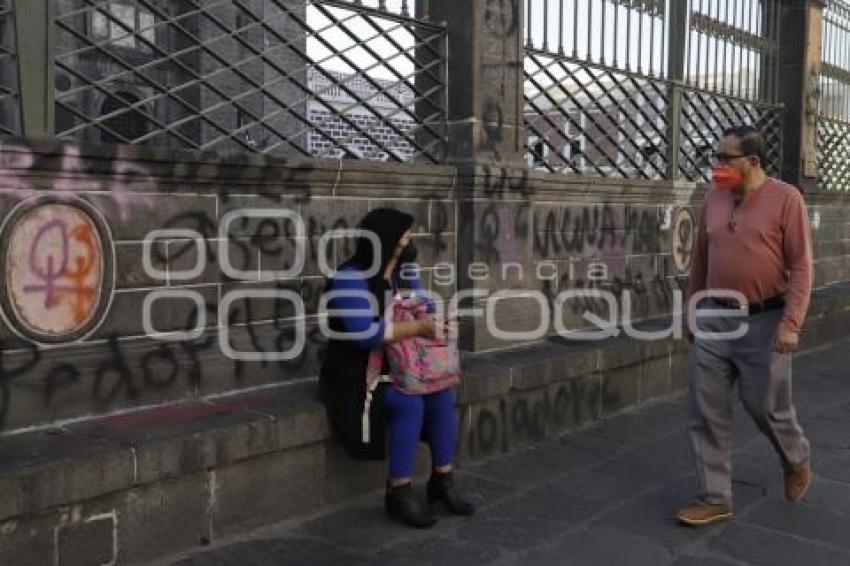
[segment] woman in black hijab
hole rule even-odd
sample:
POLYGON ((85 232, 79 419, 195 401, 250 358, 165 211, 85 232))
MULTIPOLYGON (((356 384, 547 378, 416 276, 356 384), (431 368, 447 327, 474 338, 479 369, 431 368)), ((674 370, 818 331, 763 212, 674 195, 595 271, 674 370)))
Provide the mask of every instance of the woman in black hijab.
POLYGON ((453 483, 452 469, 457 433, 453 391, 449 389, 424 395, 412 395, 402 392, 393 385, 382 383, 372 390, 366 380, 367 366, 371 352, 383 344, 417 336, 432 337, 438 332, 433 318, 389 324, 384 319, 385 309, 399 289, 422 290, 418 277, 399 277, 399 267, 415 260, 416 250, 411 240, 413 216, 393 209, 381 208, 370 211, 361 222, 358 228, 376 236, 381 248, 376 252, 372 240, 363 236, 358 238, 354 255, 342 264, 328 284, 328 292, 333 294, 328 301, 329 327, 336 334, 329 340, 320 377, 322 395, 332 427, 355 459, 380 459, 384 457, 385 446, 389 447, 389 477, 385 502, 386 510, 391 517, 411 526, 428 527, 437 521, 431 505, 418 500, 413 493, 411 479, 419 439, 427 441, 431 449, 433 470, 427 489, 429 502, 442 501, 454 514, 469 515, 474 511, 473 506, 461 497, 453 483))

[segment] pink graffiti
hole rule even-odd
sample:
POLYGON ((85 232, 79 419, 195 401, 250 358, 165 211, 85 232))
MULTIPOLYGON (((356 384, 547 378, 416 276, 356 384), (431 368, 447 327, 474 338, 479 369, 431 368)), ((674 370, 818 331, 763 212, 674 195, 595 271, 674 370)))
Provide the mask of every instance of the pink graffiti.
MULTIPOLYGON (((154 194, 158 191, 157 184, 148 167, 121 154, 129 149, 119 146, 118 154, 112 163, 112 172, 105 174, 86 170, 86 159, 77 145, 66 144, 61 147, 61 157, 57 173, 53 178, 52 186, 54 197, 64 193, 71 195, 82 193, 89 193, 113 202, 117 216, 125 222, 141 210, 155 210, 157 201, 154 194)), ((8 192, 17 201, 42 194, 39 185, 39 175, 33 175, 37 159, 37 150, 18 144, 0 143, 0 192, 8 192)))
POLYGON ((84 283, 94 266, 95 249, 94 240, 90 226, 83 224, 69 230, 67 225, 62 219, 54 219, 41 226, 30 248, 29 259, 30 270, 44 284, 36 285, 25 285, 23 290, 27 293, 44 293, 44 307, 48 309, 58 305, 63 294, 69 296, 74 320, 78 323, 84 321, 90 311, 94 296, 94 289, 84 283), (42 240, 53 234, 58 235, 62 250, 56 258, 51 250, 42 256, 43 244, 42 240), (69 271, 71 238, 85 246, 86 253, 74 257, 75 269, 69 271), (69 280, 71 284, 59 284, 64 279, 69 280))
POLYGON ((73 146, 64 146, 63 148, 60 168, 62 173, 55 181, 53 185, 54 190, 59 191, 86 192, 99 190, 100 184, 97 180, 93 179, 86 173, 81 155, 80 148, 73 146))

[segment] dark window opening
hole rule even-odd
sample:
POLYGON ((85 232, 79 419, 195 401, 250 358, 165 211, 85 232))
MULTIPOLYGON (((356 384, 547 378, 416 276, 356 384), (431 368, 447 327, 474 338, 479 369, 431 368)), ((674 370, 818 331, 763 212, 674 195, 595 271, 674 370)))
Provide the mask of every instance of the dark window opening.
POLYGON ((105 143, 130 143, 144 136, 148 131, 148 122, 143 112, 131 106, 139 102, 138 98, 128 93, 120 92, 104 101, 101 110, 101 116, 114 115, 105 120, 103 124, 108 130, 101 130, 101 140, 105 143))

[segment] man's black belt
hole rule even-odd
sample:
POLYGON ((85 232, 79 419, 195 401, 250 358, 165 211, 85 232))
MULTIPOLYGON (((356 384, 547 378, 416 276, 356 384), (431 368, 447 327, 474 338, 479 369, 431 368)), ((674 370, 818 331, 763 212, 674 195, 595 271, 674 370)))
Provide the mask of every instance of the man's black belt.
POLYGON ((783 308, 785 304, 784 296, 778 295, 765 299, 764 301, 751 303, 744 305, 736 301, 730 299, 716 298, 710 298, 716 305, 724 308, 742 310, 746 307, 749 315, 754 315, 769 311, 783 308))

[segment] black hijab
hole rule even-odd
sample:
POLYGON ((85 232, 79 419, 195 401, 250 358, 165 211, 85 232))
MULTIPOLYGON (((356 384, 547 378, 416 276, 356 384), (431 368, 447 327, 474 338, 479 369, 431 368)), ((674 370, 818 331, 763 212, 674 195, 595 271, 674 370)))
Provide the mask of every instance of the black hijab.
MULTIPOLYGON (((412 215, 390 208, 378 208, 372 210, 365 215, 358 226, 359 229, 376 234, 381 245, 380 254, 380 267, 377 273, 369 279, 369 289, 375 291, 383 286, 383 274, 398 245, 404 233, 412 227, 414 220, 412 215)), ((365 271, 373 265, 375 252, 371 240, 365 237, 360 237, 357 241, 354 255, 344 263, 365 271)))
MULTIPOLYGON (((386 431, 384 405, 380 400, 386 387, 380 387, 374 391, 375 398, 369 407, 369 412, 372 442, 363 444, 361 436, 363 412, 366 395, 366 370, 370 353, 350 340, 330 339, 324 356, 320 377, 321 392, 331 424, 351 455, 360 459, 381 459, 385 457, 386 443, 386 431)), ((376 318, 382 313, 390 285, 382 276, 404 233, 413 226, 413 216, 394 209, 382 208, 369 211, 357 227, 375 234, 380 242, 380 270, 368 280, 369 289, 377 300, 376 318)), ((370 239, 361 236, 357 241, 354 254, 343 264, 365 272, 371 267, 376 253, 370 239)), ((332 316, 329 321, 331 328, 338 332, 346 332, 338 316, 332 316)))

